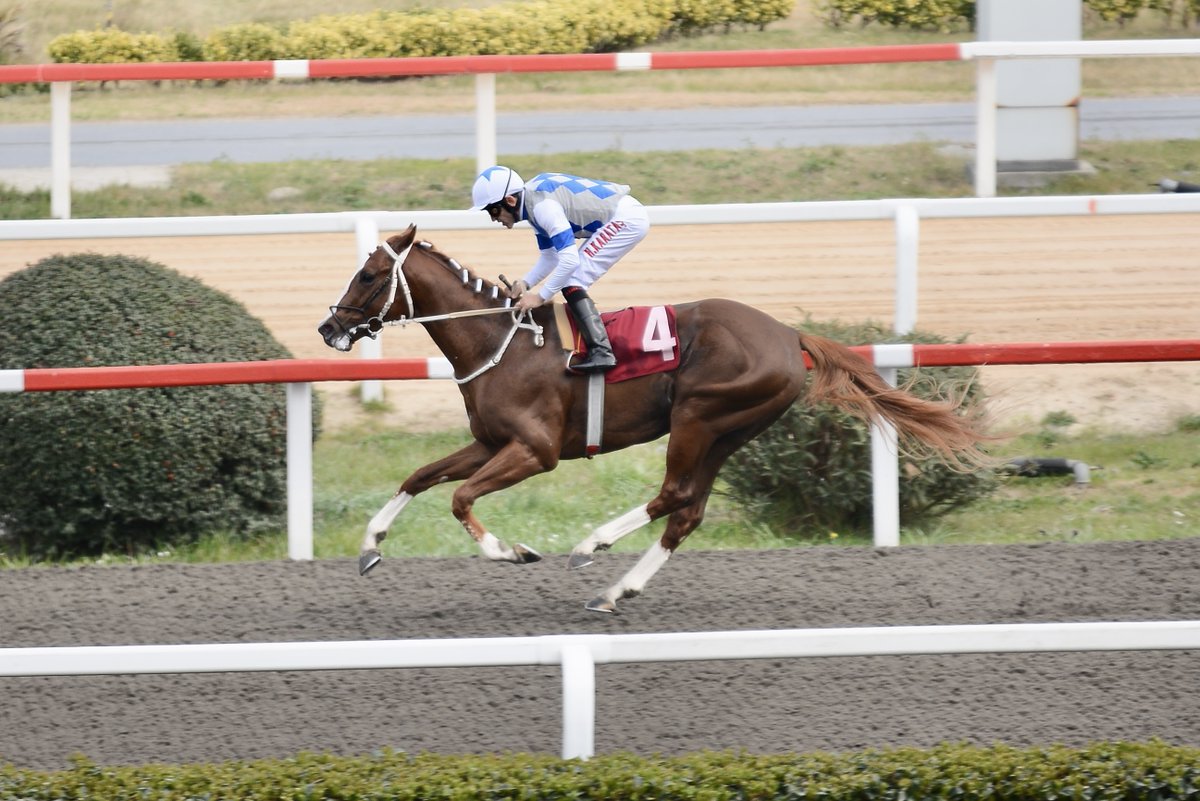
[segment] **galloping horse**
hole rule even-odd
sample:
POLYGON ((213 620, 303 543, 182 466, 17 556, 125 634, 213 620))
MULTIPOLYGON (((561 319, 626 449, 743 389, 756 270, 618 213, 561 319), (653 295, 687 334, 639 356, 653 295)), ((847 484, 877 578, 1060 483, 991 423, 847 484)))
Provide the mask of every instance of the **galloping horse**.
MULTIPOLYGON (((985 459, 978 447, 986 438, 974 420, 958 414, 954 404, 927 401, 885 383, 867 360, 831 339, 798 332, 755 309, 723 298, 674 305, 677 339, 658 346, 678 348, 678 368, 607 385, 601 452, 614 451, 668 434, 665 477, 657 497, 597 528, 572 550, 567 564, 573 569, 591 564, 594 553, 653 520, 669 515, 663 535, 624 576, 585 606, 589 610, 615 613, 618 600, 638 595, 684 539, 700 525, 718 470, 731 454, 774 422, 804 392, 807 403, 826 402, 865 421, 889 420, 908 447, 933 452, 951 464, 974 465, 985 459), (813 380, 806 390, 805 351, 813 363, 813 380)), ((368 524, 358 566, 363 576, 381 560, 379 545, 396 517, 414 497, 439 483, 463 481, 453 494, 452 512, 489 559, 518 563, 536 562, 542 557, 526 545, 504 545, 471 511, 478 498, 555 468, 559 460, 585 457, 588 378, 568 373, 548 306, 519 318, 502 288, 471 273, 427 242, 415 242, 416 226, 389 238, 368 257, 318 330, 328 346, 347 352, 360 337, 377 335, 386 323, 420 322, 452 366, 463 397, 474 443, 415 471, 368 524)))

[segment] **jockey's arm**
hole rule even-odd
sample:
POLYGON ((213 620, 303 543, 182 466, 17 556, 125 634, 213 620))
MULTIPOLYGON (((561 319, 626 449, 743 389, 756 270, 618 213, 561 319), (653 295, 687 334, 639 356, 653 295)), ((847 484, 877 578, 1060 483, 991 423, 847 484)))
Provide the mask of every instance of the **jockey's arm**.
POLYGON ((531 221, 534 225, 539 251, 539 258, 523 279, 530 288, 545 279, 545 284, 539 291, 539 296, 544 300, 548 300, 563 288, 579 266, 580 260, 573 230, 561 206, 555 201, 544 201, 534 208, 531 221))

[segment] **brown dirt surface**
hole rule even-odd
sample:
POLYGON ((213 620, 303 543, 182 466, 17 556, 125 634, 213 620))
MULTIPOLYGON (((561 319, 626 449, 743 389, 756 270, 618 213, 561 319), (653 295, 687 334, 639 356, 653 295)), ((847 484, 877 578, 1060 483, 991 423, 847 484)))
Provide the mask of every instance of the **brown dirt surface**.
MULTIPOLYGON (((619 617, 586 612, 582 602, 635 559, 634 554, 605 554, 586 570, 569 572, 561 555, 530 566, 496 565, 480 558, 387 560, 367 579, 358 578, 354 560, 29 569, 8 572, 0 584, 0 640, 8 647, 433 638, 952 624, 1200 619, 1200 540, 1167 542, 870 548, 813 547, 760 552, 681 551, 619 617)), ((596 751, 673 755, 700 749, 741 749, 763 753, 963 742, 1017 746, 1156 738, 1200 747, 1200 653, 1180 651, 1118 652, 747 660, 597 666, 596 751)), ((0 762, 42 769, 63 768, 76 752, 103 764, 181 763, 287 757, 302 750, 350 755, 389 748, 440 753, 560 752, 562 679, 557 666, 173 675, 0 678, 0 762)))
MULTIPOLYGON (((921 226, 917 328, 953 339, 964 336, 971 342, 1026 342, 1193 338, 1197 335, 1200 273, 1189 254, 1200 252, 1200 218, 1196 215, 1130 215, 1120 216, 923 220, 921 226)), ((892 321, 894 309, 895 236, 892 222, 846 222, 660 226, 592 291, 601 307, 680 302, 718 295, 740 300, 792 323, 808 313, 817 319, 892 321)), ((92 250, 140 255, 196 277, 242 301, 299 358, 358 358, 327 350, 314 329, 357 266, 352 234, 7 242, 0 252, 0 277, 53 253, 92 250)), ((985 367, 982 379, 1001 423, 1035 423, 1048 411, 1067 411, 1083 425, 1126 430, 1168 429, 1179 417, 1200 413, 1200 363, 985 367)), ((423 236, 485 276, 522 274, 535 253, 528 231, 426 231, 423 236)), ((458 427, 466 422, 457 388, 446 380, 385 383, 389 408, 381 423, 419 430, 458 427)), ((368 419, 354 401, 352 384, 330 383, 321 387, 326 399, 326 428, 333 430, 368 419)), ((388 329, 383 340, 385 357, 437 356, 431 340, 419 329, 388 329)))

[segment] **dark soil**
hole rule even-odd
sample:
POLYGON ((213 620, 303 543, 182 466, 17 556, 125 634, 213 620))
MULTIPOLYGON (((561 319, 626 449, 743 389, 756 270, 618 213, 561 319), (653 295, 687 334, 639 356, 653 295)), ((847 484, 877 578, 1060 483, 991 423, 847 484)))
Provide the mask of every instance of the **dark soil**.
MULTIPOLYGON (((33 569, 0 573, 0 643, 3 647, 337 640, 1009 622, 1200 620, 1200 540, 1178 542, 911 547, 887 550, 826 547, 764 552, 681 552, 618 617, 588 613, 582 604, 632 563, 634 556, 607 554, 585 571, 567 572, 563 556, 525 567, 495 565, 479 559, 386 560, 368 580, 357 577, 354 561, 33 569)), ((744 749, 754 752, 837 750, 956 741, 1025 745, 1157 738, 1200 747, 1200 652, 1161 652, 839 658, 613 665, 597 667, 596 751, 674 754, 701 749, 744 749)), ((63 768, 74 753, 107 765, 285 757, 303 750, 360 755, 380 748, 455 753, 528 751, 558 754, 561 746, 561 677, 557 667, 524 667, 0 679, 0 762, 43 769, 63 768)))

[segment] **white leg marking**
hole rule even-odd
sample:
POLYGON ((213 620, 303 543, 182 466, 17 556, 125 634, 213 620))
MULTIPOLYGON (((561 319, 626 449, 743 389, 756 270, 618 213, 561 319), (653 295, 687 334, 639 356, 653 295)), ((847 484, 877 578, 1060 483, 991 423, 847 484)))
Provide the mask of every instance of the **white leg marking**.
POLYGON ((398 492, 368 523, 362 549, 369 550, 377 547, 379 542, 383 540, 391 524, 407 504, 414 497, 405 492, 398 492))
POLYGON ((626 535, 650 523, 651 519, 646 512, 648 504, 644 504, 598 527, 572 550, 575 554, 590 554, 599 548, 608 548, 626 535))
POLYGON ((479 540, 479 544, 484 556, 493 561, 521 562, 521 560, 513 549, 505 545, 491 533, 485 531, 483 537, 479 540))
POLYGON ((669 559, 671 552, 662 546, 659 542, 655 542, 643 555, 635 565, 614 585, 607 590, 603 595, 605 599, 615 604, 619 599, 634 596, 640 594, 648 581, 669 559))

